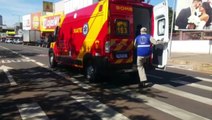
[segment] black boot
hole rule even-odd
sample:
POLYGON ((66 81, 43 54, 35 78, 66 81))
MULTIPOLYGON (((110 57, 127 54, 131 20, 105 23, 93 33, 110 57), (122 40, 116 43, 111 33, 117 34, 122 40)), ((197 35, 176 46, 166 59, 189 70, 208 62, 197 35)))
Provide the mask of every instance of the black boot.
POLYGON ((140 82, 138 86, 140 89, 147 87, 145 86, 145 82, 143 81, 144 82, 140 82))
POLYGON ((144 82, 146 89, 147 87, 151 87, 155 84, 154 83, 146 81, 144 82))
POLYGON ((151 82, 145 81, 141 81, 143 82, 140 82, 138 87, 141 89, 148 88, 148 87, 152 87, 154 84, 151 82))

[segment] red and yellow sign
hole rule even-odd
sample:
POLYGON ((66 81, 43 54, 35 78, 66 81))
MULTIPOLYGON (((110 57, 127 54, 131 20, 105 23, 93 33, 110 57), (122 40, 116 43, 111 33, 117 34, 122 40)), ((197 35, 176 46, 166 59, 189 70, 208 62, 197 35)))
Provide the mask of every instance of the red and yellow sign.
POLYGON ((55 14, 43 16, 41 18, 41 31, 44 31, 53 32, 56 27, 60 24, 61 20, 63 17, 63 13, 55 13, 55 14))
POLYGON ((36 12, 38 13, 32 13, 31 16, 31 29, 34 30, 40 30, 40 22, 41 12, 36 12))

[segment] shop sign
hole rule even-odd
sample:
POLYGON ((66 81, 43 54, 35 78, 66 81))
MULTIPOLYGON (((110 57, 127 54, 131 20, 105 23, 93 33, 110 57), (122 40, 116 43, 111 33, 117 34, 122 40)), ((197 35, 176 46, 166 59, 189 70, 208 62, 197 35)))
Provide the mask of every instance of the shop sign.
POLYGON ((28 15, 24 15, 23 18, 23 30, 30 30, 31 28, 31 15, 30 14, 28 15))
POLYGON ((42 23, 44 29, 53 29, 54 30, 59 23, 60 19, 60 15, 56 15, 54 16, 50 16, 43 18, 43 22, 42 23))
POLYGON ((31 24, 32 27, 32 30, 40 30, 40 21, 41 13, 39 12, 37 13, 33 13, 32 12, 31 17, 32 23, 31 21, 32 26, 31 24))

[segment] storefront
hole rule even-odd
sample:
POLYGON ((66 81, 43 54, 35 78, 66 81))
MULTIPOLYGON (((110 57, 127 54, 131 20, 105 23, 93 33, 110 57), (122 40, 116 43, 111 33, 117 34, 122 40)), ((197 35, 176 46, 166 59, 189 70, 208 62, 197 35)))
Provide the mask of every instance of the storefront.
POLYGON ((63 16, 63 12, 59 12, 57 13, 52 14, 48 15, 45 15, 41 17, 40 22, 40 26, 41 36, 44 41, 44 43, 48 43, 49 36, 50 37, 52 37, 55 29, 59 24, 60 20, 63 16))

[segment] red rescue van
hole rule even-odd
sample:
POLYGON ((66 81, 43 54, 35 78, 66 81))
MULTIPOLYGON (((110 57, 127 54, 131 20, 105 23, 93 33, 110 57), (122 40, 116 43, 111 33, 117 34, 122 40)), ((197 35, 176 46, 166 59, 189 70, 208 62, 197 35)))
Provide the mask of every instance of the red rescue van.
MULTIPOLYGON (((54 41, 51 45, 49 51, 49 59, 50 67, 54 67, 58 64, 64 64, 73 66, 81 68, 85 70, 85 74, 87 79, 94 81, 98 79, 100 75, 106 71, 110 70, 114 70, 129 69, 133 67, 134 49, 133 43, 137 33, 137 28, 142 26, 148 28, 148 32, 155 38, 159 40, 163 38, 163 40, 169 42, 168 35, 168 5, 167 0, 159 5, 153 6, 149 4, 144 2, 144 0, 101 0, 94 4, 75 11, 67 14, 60 19, 60 24, 56 28, 54 32, 54 41)), ((157 67, 164 68, 167 62, 168 50, 168 44, 163 46, 159 45, 154 47, 157 51, 153 52, 151 62, 157 67)))

